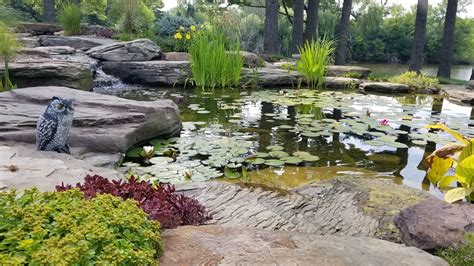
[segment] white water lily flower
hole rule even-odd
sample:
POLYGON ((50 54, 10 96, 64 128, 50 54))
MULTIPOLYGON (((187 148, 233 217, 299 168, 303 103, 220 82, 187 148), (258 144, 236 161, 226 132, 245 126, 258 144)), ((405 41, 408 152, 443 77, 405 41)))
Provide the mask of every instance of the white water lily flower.
POLYGON ((154 154, 154 146, 145 146, 144 145, 143 150, 144 157, 152 157, 154 154))

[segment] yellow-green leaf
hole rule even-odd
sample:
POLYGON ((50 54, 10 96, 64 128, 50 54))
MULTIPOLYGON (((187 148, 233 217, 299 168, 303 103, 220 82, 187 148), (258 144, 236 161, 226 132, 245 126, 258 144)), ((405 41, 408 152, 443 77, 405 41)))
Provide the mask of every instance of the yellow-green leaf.
POLYGON ((473 153, 474 151, 474 140, 471 140, 467 146, 463 149, 459 157, 458 162, 459 163, 461 162, 468 157, 472 155, 474 155, 473 153))
POLYGON ((471 181, 473 176, 474 176, 474 155, 471 155, 463 160, 462 162, 457 165, 456 170, 456 176, 458 176, 458 180, 465 185, 470 186, 471 181))
POLYGON ((449 169, 452 165, 454 160, 450 157, 444 159, 437 156, 433 156, 432 163, 430 168, 428 171, 428 177, 431 182, 436 185, 444 176, 449 169))
POLYGON ((459 141, 465 145, 469 144, 470 141, 459 133, 447 127, 446 125, 437 123, 439 124, 435 124, 426 126, 426 128, 433 129, 440 129, 449 133, 453 136, 459 141))
POLYGON ((454 188, 445 193, 445 198, 444 198, 446 202, 451 203, 464 199, 466 196, 470 194, 471 190, 468 188, 454 188))
POLYGON ((440 188, 445 187, 447 187, 454 182, 458 180, 457 176, 447 176, 443 177, 440 181, 438 185, 440 188))

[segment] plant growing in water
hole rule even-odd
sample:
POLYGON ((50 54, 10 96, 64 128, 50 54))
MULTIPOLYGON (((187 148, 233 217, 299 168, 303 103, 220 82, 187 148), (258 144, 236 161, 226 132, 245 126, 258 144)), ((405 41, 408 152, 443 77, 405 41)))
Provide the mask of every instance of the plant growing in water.
POLYGON ((80 35, 81 31, 80 25, 82 16, 81 13, 81 9, 79 4, 74 2, 68 2, 63 5, 61 12, 60 10, 59 19, 59 20, 63 26, 65 35, 80 35))
POLYGON ((422 74, 417 74, 416 72, 412 71, 408 71, 396 76, 392 77, 388 79, 389 82, 405 84, 417 90, 429 89, 438 88, 440 87, 439 81, 438 79, 434 77, 430 77, 422 74))
POLYGON ((469 139, 441 124, 428 125, 427 128, 434 129, 440 129, 449 133, 455 137, 461 144, 448 144, 435 151, 429 156, 426 159, 428 166, 428 177, 431 182, 441 188, 449 188, 445 195, 445 201, 451 203, 465 198, 468 202, 472 202, 474 198, 474 139, 469 139), (454 164, 455 170, 454 175, 445 175, 454 164), (461 183, 461 187, 450 188, 449 185, 455 182, 461 183))
POLYGON ((0 56, 4 62, 4 73, 3 78, 0 82, 0 91, 6 91, 14 89, 15 87, 10 80, 9 69, 9 62, 14 58, 21 48, 20 43, 16 39, 13 33, 9 31, 5 25, 0 22, 0 56))
POLYGON ((239 85, 243 64, 243 59, 240 53, 240 44, 230 45, 230 51, 226 51, 226 39, 223 33, 215 33, 211 31, 207 31, 202 34, 197 35, 190 45, 189 50, 191 62, 191 69, 195 85, 202 88, 209 88, 222 87, 220 88, 233 87, 239 85))
POLYGON ((334 51, 333 42, 328 39, 324 38, 316 41, 312 40, 306 42, 303 46, 298 49, 301 57, 298 63, 298 71, 304 76, 307 83, 309 87, 314 88, 320 87, 323 83, 323 77, 326 71, 326 67, 329 63, 331 57, 334 51))

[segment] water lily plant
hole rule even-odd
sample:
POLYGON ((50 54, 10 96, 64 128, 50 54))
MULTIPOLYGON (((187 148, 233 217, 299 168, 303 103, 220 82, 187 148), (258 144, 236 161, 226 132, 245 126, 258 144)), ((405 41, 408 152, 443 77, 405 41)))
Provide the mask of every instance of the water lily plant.
POLYGON ((433 124, 426 127, 430 129, 437 129, 442 130, 452 135, 457 139, 459 143, 453 144, 448 144, 436 150, 430 155, 426 159, 428 167, 428 177, 431 182, 441 188, 445 188, 449 189, 445 195, 445 201, 450 203, 465 199, 470 203, 474 198, 474 139, 469 139, 455 131, 442 124, 433 124), (461 187, 450 187, 450 185, 455 182, 459 183, 461 187), (452 174, 447 174, 451 168, 455 168, 454 173, 452 174))

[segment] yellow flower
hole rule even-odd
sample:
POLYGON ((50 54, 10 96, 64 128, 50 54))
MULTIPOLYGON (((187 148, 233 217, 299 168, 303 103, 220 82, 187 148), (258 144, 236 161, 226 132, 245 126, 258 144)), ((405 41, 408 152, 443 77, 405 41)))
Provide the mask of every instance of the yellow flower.
POLYGON ((185 30, 183 26, 181 26, 180 25, 179 30, 184 31, 185 30))
POLYGON ((174 36, 175 39, 181 40, 182 38, 182 36, 180 32, 177 32, 174 36))
POLYGON ((192 32, 193 30, 193 33, 196 29, 196 28, 193 24, 190 28, 192 32))
POLYGON ((204 28, 204 24, 200 24, 199 28, 200 26, 200 28, 204 28))
POLYGON ((185 35, 186 40, 190 40, 191 38, 191 37, 190 33, 186 33, 186 37, 185 35))

